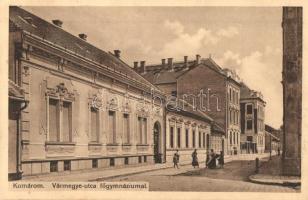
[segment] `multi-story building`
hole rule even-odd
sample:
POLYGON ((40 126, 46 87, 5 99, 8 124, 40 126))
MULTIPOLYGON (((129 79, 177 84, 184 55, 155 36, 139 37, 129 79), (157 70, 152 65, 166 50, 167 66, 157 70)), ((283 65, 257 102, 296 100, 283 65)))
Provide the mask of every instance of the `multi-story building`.
POLYGON ((241 114, 241 153, 263 153, 265 149, 265 122, 264 124, 265 116, 265 109, 266 103, 263 98, 263 95, 259 92, 250 89, 246 84, 242 82, 241 85, 240 106, 241 114))
POLYGON ((175 96, 188 102, 203 112, 207 113, 217 124, 220 127, 224 130, 225 134, 220 134, 221 151, 222 149, 225 154, 236 154, 240 148, 240 113, 240 108, 239 104, 240 90, 239 78, 233 71, 226 69, 224 70, 214 62, 212 58, 201 59, 200 55, 196 55, 196 60, 188 60, 188 56, 184 56, 184 61, 180 62, 173 62, 173 58, 163 59, 161 64, 153 65, 145 65, 145 61, 140 61, 141 65, 139 67, 137 62, 134 63, 134 68, 144 77, 158 87, 168 95, 175 96))
POLYGON ((161 91, 137 73, 120 59, 120 51, 116 51, 112 54, 99 49, 87 42, 85 33, 76 37, 63 29, 61 20, 54 20, 50 23, 18 7, 10 7, 9 26, 9 68, 10 88, 13 92, 10 96, 10 100, 9 155, 9 172, 23 172, 23 175, 30 175, 65 171, 108 167, 164 161, 165 157, 165 139, 164 110, 160 103, 165 97, 161 91))

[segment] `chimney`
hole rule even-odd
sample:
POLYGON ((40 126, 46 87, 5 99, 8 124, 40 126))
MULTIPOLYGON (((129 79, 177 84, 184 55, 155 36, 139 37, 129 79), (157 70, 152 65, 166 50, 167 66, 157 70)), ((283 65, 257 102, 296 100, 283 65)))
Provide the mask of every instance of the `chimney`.
POLYGON ((165 59, 162 59, 162 65, 165 66, 166 62, 165 64, 165 59))
POLYGON ((196 64, 200 64, 201 57, 198 53, 196 56, 196 64))
POLYGON ((115 57, 120 58, 120 55, 121 51, 119 50, 114 50, 114 53, 115 57))
POLYGON ((188 63, 188 56, 184 56, 184 66, 187 67, 188 63))
POLYGON ((87 35, 83 33, 81 33, 80 35, 79 33, 79 38, 80 38, 86 41, 87 37, 87 35))
POLYGON ((134 64, 134 70, 137 71, 138 69, 138 61, 135 61, 134 64))
POLYGON ((173 68, 173 58, 168 58, 168 67, 171 71, 173 68))
POLYGON ((32 25, 33 24, 33 20, 32 17, 24 17, 24 20, 28 21, 26 22, 32 25))
POLYGON ((53 24, 61 28, 63 23, 61 20, 55 19, 57 20, 52 20, 53 24))
POLYGON ((146 71, 145 61, 140 61, 140 73, 145 73, 146 71))

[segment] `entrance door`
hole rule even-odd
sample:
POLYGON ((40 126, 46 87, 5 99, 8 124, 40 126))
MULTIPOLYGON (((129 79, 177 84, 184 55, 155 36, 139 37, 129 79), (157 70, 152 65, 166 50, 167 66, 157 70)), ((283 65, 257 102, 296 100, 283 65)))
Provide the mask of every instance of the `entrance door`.
POLYGON ((153 136, 154 140, 154 159, 155 163, 161 163, 162 161, 162 154, 160 152, 160 126, 159 122, 156 122, 154 125, 154 138, 153 136))

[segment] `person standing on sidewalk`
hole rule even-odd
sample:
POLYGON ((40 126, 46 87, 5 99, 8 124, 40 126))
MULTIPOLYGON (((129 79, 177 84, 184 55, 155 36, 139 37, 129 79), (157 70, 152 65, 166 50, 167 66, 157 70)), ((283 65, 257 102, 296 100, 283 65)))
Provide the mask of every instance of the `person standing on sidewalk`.
POLYGON ((210 155, 209 150, 207 150, 206 155, 205 168, 208 168, 209 163, 210 159, 210 155))
POLYGON ((174 168, 178 168, 177 159, 176 153, 174 153, 173 160, 174 168))
POLYGON ((223 151, 220 151, 220 155, 218 159, 220 167, 221 168, 225 167, 224 166, 224 155, 223 151))
POLYGON ((179 154, 177 149, 175 154, 174 152, 173 161, 174 165, 174 169, 176 166, 178 170, 179 168, 178 164, 179 162, 179 154))
POLYGON ((196 148, 192 154, 192 166, 195 168, 197 165, 199 169, 199 166, 197 154, 197 152, 196 148))

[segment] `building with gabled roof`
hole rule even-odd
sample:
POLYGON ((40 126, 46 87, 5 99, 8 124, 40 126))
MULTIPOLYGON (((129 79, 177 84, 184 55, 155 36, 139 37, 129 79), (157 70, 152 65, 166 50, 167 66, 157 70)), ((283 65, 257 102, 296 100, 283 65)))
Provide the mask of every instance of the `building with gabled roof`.
POLYGON ((86 41, 86 34, 73 35, 62 28, 61 20, 55 20, 51 23, 19 7, 11 6, 9 12, 9 79, 14 82, 23 93, 22 100, 28 102, 28 107, 21 111, 19 131, 11 131, 15 126, 9 128, 9 148, 14 148, 21 156, 10 158, 9 166, 14 165, 17 172, 21 172, 22 176, 43 174, 53 172, 61 173, 67 171, 145 164, 151 164, 165 161, 166 156, 165 141, 164 109, 161 105, 161 101, 165 102, 165 94, 159 89, 137 73, 133 69, 120 59, 120 51, 116 49, 114 53, 105 52, 86 41), (16 137, 20 145, 16 148, 16 137))
POLYGON ((221 135, 221 147, 225 154, 237 154, 240 148, 239 104, 240 86, 238 77, 235 72, 228 69, 223 69, 211 58, 202 58, 197 54, 195 60, 188 60, 188 56, 184 56, 184 61, 174 62, 172 58, 162 59, 161 64, 151 65, 146 65, 144 61, 140 62, 140 67, 136 61, 133 68, 145 78, 157 86, 169 96, 175 96, 180 99, 183 99, 207 114, 223 129, 224 134, 221 135))

